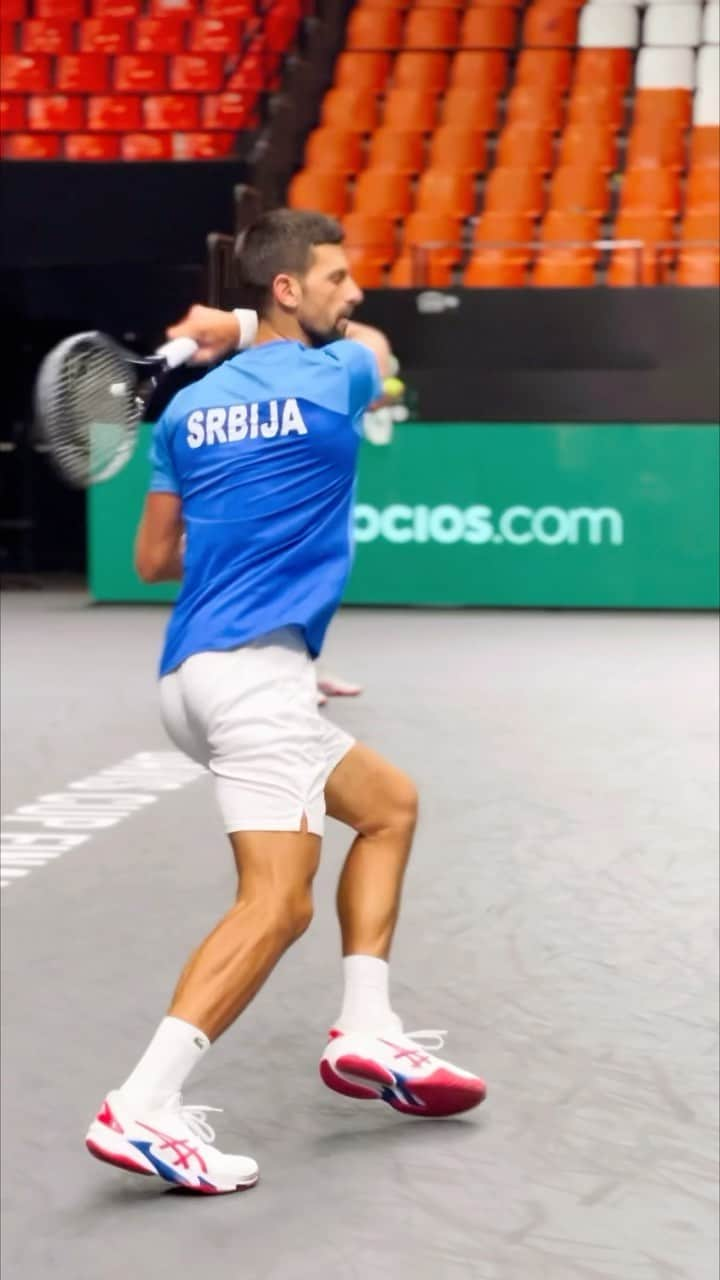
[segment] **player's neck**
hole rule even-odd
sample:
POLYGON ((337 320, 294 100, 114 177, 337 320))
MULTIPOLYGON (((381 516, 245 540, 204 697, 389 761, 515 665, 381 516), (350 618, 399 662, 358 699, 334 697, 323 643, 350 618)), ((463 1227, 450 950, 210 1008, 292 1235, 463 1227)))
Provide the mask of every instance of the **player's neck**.
POLYGON ((260 345, 280 340, 289 341, 296 341, 308 345, 307 337, 294 317, 273 315, 260 319, 257 334, 253 345, 260 345))

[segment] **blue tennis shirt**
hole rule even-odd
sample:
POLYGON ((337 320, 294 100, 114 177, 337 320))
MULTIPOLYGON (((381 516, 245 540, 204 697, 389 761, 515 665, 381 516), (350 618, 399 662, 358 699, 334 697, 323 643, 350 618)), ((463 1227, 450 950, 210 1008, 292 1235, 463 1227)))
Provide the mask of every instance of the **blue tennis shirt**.
POLYGON ((229 360, 175 396, 153 428, 151 491, 176 493, 181 499, 187 539, 182 587, 169 622, 159 672, 166 675, 195 652, 232 649, 282 626, 299 626, 313 658, 320 652, 326 629, 339 604, 351 566, 353 497, 362 415, 382 391, 375 355, 357 342, 342 339, 318 350, 282 340, 253 348, 229 360))

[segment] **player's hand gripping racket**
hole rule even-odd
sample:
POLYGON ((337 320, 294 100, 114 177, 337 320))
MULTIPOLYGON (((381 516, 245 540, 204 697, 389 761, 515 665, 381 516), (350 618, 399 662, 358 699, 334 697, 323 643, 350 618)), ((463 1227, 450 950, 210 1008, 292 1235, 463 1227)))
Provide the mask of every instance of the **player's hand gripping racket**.
POLYGON ((36 378, 34 404, 36 427, 56 469, 65 481, 76 488, 84 488, 107 480, 118 472, 132 456, 144 411, 160 380, 170 371, 187 362, 198 348, 192 338, 178 338, 163 345, 150 357, 140 357, 124 349, 108 336, 94 330, 68 337, 53 348, 44 358, 36 378))

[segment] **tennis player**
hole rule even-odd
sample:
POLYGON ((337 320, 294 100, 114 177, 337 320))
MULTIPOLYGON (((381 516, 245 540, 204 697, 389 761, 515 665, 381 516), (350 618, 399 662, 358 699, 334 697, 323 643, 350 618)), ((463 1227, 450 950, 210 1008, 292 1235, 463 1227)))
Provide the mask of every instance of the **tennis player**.
POLYGON ((219 1152, 204 1109, 182 1104, 184 1085, 215 1040, 240 1016, 282 955, 308 928, 326 812, 357 833, 339 879, 337 901, 344 965, 344 998, 319 1066, 324 1084, 351 1098, 384 1101, 398 1111, 420 1116, 450 1115, 476 1106, 486 1094, 482 1080, 429 1052, 442 1046, 444 1033, 407 1033, 390 1002, 388 960, 417 813, 416 787, 400 770, 323 718, 316 709, 313 661, 342 593, 350 562, 350 522, 360 417, 380 393, 380 375, 374 351, 343 336, 362 295, 350 275, 338 224, 321 214, 282 210, 264 215, 245 235, 241 263, 247 282, 263 292, 255 344, 176 395, 154 428, 151 484, 136 539, 136 567, 145 581, 183 579, 160 659, 160 713, 176 746, 210 769, 238 873, 238 894, 226 914, 188 959, 168 1009, 146 1050, 123 1084, 106 1096, 86 1136, 91 1154, 118 1166, 210 1195, 244 1189, 259 1178, 255 1159, 219 1152))
MULTIPOLYGON (((247 345, 243 331, 243 316, 247 326, 247 313, 240 309, 228 311, 194 303, 182 319, 167 329, 166 335, 169 340, 186 337, 192 338, 198 345, 198 350, 190 363, 207 364, 215 362, 247 345)), ((384 389, 386 382, 398 372, 398 363, 386 336, 375 327, 349 320, 343 336, 360 342, 375 353, 384 389)), ((333 674, 324 667, 317 670, 317 705, 325 705, 329 697, 357 696, 363 692, 361 685, 333 674)))

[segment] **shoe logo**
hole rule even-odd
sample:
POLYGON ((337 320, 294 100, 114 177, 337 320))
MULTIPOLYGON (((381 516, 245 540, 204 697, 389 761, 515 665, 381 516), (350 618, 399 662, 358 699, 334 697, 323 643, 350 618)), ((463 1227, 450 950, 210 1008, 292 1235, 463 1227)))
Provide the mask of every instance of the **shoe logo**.
POLYGON ((205 1049, 205 1043, 203 1039, 199 1037, 195 1037, 193 1042, 198 1049, 205 1049))
POLYGON ((171 1151, 175 1158, 172 1163, 177 1168, 191 1170, 190 1160, 194 1158, 197 1162, 198 1167, 203 1173, 207 1173, 207 1166, 198 1149, 183 1139, 176 1139, 138 1120, 138 1125, 154 1135, 161 1142, 152 1144, 158 1146, 159 1151, 171 1151))
POLYGON ((394 1055, 395 1059, 401 1059, 406 1058, 410 1066, 417 1069, 430 1063, 430 1058, 418 1048, 398 1045, 386 1039, 380 1041, 396 1051, 394 1055))

